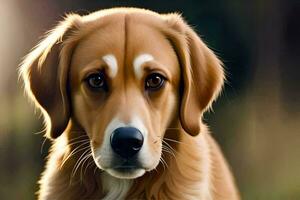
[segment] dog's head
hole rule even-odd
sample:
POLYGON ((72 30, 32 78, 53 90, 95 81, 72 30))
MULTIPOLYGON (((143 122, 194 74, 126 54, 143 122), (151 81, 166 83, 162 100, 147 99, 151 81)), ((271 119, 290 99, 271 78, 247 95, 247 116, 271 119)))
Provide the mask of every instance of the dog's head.
POLYGON ((70 15, 53 30, 25 59, 21 67, 21 74, 25 82, 25 88, 36 104, 43 111, 47 127, 47 135, 51 138, 56 138, 64 132, 68 124, 75 124, 83 130, 89 137, 93 155, 96 165, 115 177, 126 178, 135 178, 157 167, 161 157, 162 149, 162 140, 167 129, 178 124, 182 127, 185 133, 194 136, 199 134, 201 126, 201 116, 218 94, 223 84, 224 74, 219 60, 190 27, 176 14, 160 15, 156 13, 140 9, 111 9, 94 13, 86 16, 70 15))

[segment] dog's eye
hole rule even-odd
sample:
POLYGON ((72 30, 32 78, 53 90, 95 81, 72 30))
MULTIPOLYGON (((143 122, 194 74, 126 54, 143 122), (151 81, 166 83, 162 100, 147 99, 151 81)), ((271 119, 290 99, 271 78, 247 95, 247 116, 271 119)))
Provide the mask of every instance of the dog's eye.
POLYGON ((161 88, 164 84, 165 80, 165 77, 158 73, 152 73, 154 74, 150 74, 146 79, 145 84, 145 89, 148 90, 157 90, 161 88))
POLYGON ((86 79, 86 81, 89 87, 93 89, 98 89, 107 87, 106 86, 105 77, 103 73, 96 73, 89 75, 86 79))

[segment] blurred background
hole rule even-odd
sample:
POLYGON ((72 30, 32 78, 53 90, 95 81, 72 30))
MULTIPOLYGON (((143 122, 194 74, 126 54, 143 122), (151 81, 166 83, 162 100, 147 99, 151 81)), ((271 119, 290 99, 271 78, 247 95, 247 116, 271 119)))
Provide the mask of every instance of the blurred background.
POLYGON ((60 21, 66 12, 72 12, 84 14, 101 9, 119 6, 131 6, 148 8, 160 12, 180 12, 224 62, 228 76, 228 82, 223 93, 214 106, 214 112, 205 114, 205 120, 210 126, 214 136, 220 144, 231 166, 243 199, 250 200, 278 200, 300 200, 300 58, 300 0, 257 0, 249 1, 233 0, 229 1, 215 0, 188 0, 184 1, 134 0, 68 0, 55 1, 47 0, 0 0, 0 126, 0 199, 36 199, 34 194, 38 187, 36 183, 43 169, 49 145, 49 140, 43 145, 44 138, 38 133, 43 129, 41 120, 23 94, 22 85, 18 79, 17 68, 21 60, 40 39, 42 35, 60 21))

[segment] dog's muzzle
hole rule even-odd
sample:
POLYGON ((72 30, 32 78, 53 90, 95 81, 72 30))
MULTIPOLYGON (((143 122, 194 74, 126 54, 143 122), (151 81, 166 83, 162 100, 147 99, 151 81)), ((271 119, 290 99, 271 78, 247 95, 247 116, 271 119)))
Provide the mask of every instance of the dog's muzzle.
POLYGON ((141 132, 137 129, 133 127, 122 127, 115 129, 111 135, 110 140, 111 146, 114 152, 123 158, 128 159, 132 158, 135 155, 139 152, 143 145, 144 138, 141 132))

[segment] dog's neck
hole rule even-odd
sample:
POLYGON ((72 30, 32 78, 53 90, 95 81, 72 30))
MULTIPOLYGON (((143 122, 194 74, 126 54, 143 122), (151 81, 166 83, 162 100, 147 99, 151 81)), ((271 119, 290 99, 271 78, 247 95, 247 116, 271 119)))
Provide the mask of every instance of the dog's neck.
POLYGON ((110 175, 105 172, 102 172, 101 175, 102 188, 105 195, 103 199, 104 200, 121 199, 125 199, 126 195, 127 197, 128 192, 132 186, 133 181, 128 179, 119 179, 114 177, 110 175))

